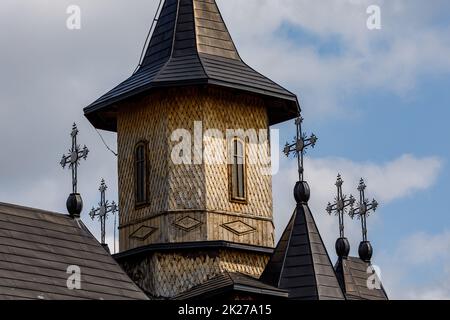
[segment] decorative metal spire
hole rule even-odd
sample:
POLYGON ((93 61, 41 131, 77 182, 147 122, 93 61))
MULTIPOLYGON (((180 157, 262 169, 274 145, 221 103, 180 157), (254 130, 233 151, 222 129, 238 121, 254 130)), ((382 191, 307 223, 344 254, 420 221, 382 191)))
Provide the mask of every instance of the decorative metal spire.
POLYGON ((356 201, 352 194, 348 198, 343 193, 342 187, 344 182, 340 174, 339 174, 336 181, 337 193, 334 204, 328 203, 326 210, 330 216, 334 211, 339 218, 339 224, 340 238, 345 238, 344 227, 344 215, 348 212, 353 212, 354 208, 353 207, 356 201), (346 209, 349 208, 349 211, 346 209))
POLYGON ((106 220, 109 213, 116 214, 118 211, 118 207, 114 201, 110 205, 106 197, 106 193, 107 187, 105 183, 104 179, 102 179, 99 189, 101 197, 100 196, 99 208, 92 208, 89 214, 93 221, 97 216, 101 224, 101 244, 106 245, 105 238, 106 220))
POLYGON ((356 216, 357 218, 361 220, 362 230, 363 242, 367 242, 367 218, 371 211, 375 212, 379 206, 378 202, 374 199, 369 204, 369 200, 365 196, 365 191, 367 187, 365 184, 364 179, 361 178, 359 185, 357 189, 360 194, 360 199, 358 205, 358 207, 350 211, 350 216, 352 219, 356 216))
POLYGON ((75 123, 74 122, 71 134, 72 140, 72 146, 67 155, 63 155, 60 164, 64 168, 68 165, 72 172, 72 190, 73 194, 77 194, 77 169, 80 163, 81 158, 82 159, 86 160, 89 152, 88 148, 85 146, 81 149, 80 145, 77 144, 77 136, 79 132, 75 123))
POLYGON ((318 139, 313 133, 308 139, 306 133, 302 133, 302 124, 304 119, 300 115, 300 117, 296 119, 295 123, 297 128, 297 132, 296 136, 291 144, 286 143, 284 150, 285 155, 288 157, 294 152, 294 157, 297 157, 298 161, 298 165, 299 181, 303 181, 304 166, 303 164, 304 160, 304 156, 308 147, 314 148, 318 139))

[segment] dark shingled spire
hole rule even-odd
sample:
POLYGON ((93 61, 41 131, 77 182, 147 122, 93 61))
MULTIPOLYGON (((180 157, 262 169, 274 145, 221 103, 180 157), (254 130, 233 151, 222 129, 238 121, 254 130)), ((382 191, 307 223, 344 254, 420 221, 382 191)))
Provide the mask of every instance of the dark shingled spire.
POLYGON ((296 193, 302 193, 302 195, 296 195, 297 203, 297 207, 272 256, 261 278, 263 282, 289 291, 289 299, 316 300, 339 299, 345 299, 329 257, 310 210, 307 202, 309 199, 309 189, 306 182, 299 182, 296 187, 296 193), (305 187, 299 188, 299 184, 305 187))
POLYGON ((283 88, 254 70, 244 63, 238 53, 217 6, 215 0, 165 0, 161 13, 142 63, 138 71, 125 81, 83 110, 86 116, 96 128, 116 131, 116 119, 117 103, 140 93, 157 88, 192 85, 211 85, 238 90, 260 95, 266 99, 269 113, 269 121, 271 125, 291 119, 298 116, 299 107, 296 95, 283 88))

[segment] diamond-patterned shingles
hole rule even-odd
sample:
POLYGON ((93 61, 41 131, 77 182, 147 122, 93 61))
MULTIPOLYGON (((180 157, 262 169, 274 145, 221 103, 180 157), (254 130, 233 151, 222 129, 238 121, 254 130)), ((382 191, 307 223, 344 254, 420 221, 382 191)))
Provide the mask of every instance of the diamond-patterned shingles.
POLYGON ((146 226, 142 226, 139 228, 130 235, 130 238, 132 238, 140 240, 144 240, 148 238, 151 234, 157 230, 157 228, 146 226))
POLYGON ((201 222, 189 216, 186 216, 180 219, 175 222, 174 223, 175 226, 185 231, 190 231, 198 227, 202 224, 201 222))
POLYGON ((229 223, 224 224, 221 226, 239 236, 244 235, 255 232, 256 230, 255 228, 239 220, 238 221, 234 221, 229 223))

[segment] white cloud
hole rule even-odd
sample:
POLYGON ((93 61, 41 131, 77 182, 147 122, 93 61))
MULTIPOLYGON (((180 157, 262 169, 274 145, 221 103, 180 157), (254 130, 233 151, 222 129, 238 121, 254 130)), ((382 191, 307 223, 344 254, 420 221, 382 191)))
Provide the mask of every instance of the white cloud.
POLYGON ((347 184, 347 188, 351 188, 353 193, 360 178, 363 177, 370 186, 369 191, 382 202, 386 203, 409 195, 420 190, 425 190, 434 184, 441 169, 443 164, 440 158, 434 157, 418 158, 409 154, 405 154, 398 158, 389 162, 382 164, 378 164, 370 162, 362 163, 358 163, 350 160, 339 158, 311 159, 309 174, 311 181, 328 181, 335 176, 337 172, 341 172, 350 184, 347 184))
POLYGON ((382 250, 377 263, 383 268, 384 283, 388 291, 394 298, 401 299, 450 300, 450 264, 450 231, 447 230, 437 234, 432 234, 420 232, 411 235, 403 239, 391 250, 382 250), (432 266, 434 272, 430 272, 432 266))
POLYGON ((450 5, 444 1, 440 1, 438 5, 430 6, 422 1, 374 1, 381 6, 383 28, 379 31, 369 31, 366 26, 366 8, 375 3, 371 0, 314 1, 304 0, 282 0, 272 1, 250 0, 219 0, 218 2, 232 33, 245 60, 267 75, 277 80, 299 94, 304 106, 315 106, 305 108, 310 115, 331 116, 335 118, 354 93, 362 90, 372 91, 381 90, 398 94, 407 97, 420 77, 427 74, 448 74, 450 70, 450 60, 446 59, 450 54, 449 25, 436 25, 436 17, 450 5), (283 36, 279 29, 284 26, 312 36, 314 40, 309 42, 306 37, 283 36), (341 49, 331 54, 323 54, 319 47, 336 46, 341 49), (250 11, 252 16, 250 23, 248 18, 250 11))
POLYGON ((405 295, 403 299, 414 300, 450 300, 450 287, 446 283, 447 279, 450 278, 450 274, 448 274, 444 277, 443 281, 429 287, 425 287, 408 289, 404 290, 405 295))
POLYGON ((429 264, 441 259, 447 260, 450 264, 450 231, 446 231, 439 234, 430 234, 423 232, 416 233, 401 241, 397 250, 401 255, 404 260, 411 264, 418 265, 424 265, 429 264), (414 251, 410 249, 414 247, 414 251))

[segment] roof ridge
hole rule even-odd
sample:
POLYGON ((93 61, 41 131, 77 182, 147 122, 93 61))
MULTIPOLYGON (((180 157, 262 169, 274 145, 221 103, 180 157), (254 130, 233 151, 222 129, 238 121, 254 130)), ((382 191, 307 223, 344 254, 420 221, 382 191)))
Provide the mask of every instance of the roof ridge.
POLYGON ((296 213, 295 209, 288 223, 285 228, 279 241, 267 265, 260 278, 264 282, 273 286, 280 287, 280 283, 282 271, 284 267, 285 259, 286 261, 287 252, 286 248, 291 239, 292 235, 293 225, 295 219, 296 213), (275 267, 274 259, 277 259, 277 255, 281 249, 284 251, 282 260, 282 264, 279 267, 279 271, 280 272, 276 272, 278 267, 275 267), (285 243, 286 247, 281 248, 283 240, 285 243), (273 262, 274 266, 270 266, 273 262), (271 269, 275 269, 275 272, 271 270, 271 269), (284 240, 285 236, 288 239, 284 240), (276 274, 274 278, 274 273, 276 274))
POLYGON ((293 221, 290 221, 288 225, 291 229, 290 229, 288 238, 286 248, 283 259, 283 263, 281 267, 281 270, 280 275, 277 282, 277 287, 280 288, 281 286, 280 281, 281 283, 281 275, 285 266, 285 262, 287 257, 288 252, 287 248, 291 240, 294 228, 295 222, 297 215, 297 210, 295 210, 291 219, 293 221))
MULTIPOLYGON (((177 5, 176 13, 176 17, 174 23, 174 28, 172 36, 172 41, 171 51, 169 56, 167 60, 161 67, 159 71, 155 74, 153 79, 157 79, 170 62, 173 56, 174 49, 175 45, 176 33, 178 21, 179 11, 180 4, 180 0, 175 0, 177 1, 176 5, 177 5)), ((164 7, 161 9, 164 10, 164 7)), ((159 25, 155 26, 158 27, 158 26, 159 25)), ((146 49, 149 50, 149 49, 150 48, 146 49)), ((162 15, 162 10, 161 13, 162 15)), ((158 20, 159 22, 159 17, 158 20)))
MULTIPOLYGON (((238 58, 243 62, 244 62, 238 51, 233 39, 229 31, 227 24, 226 24, 222 14, 215 0, 213 0, 213 3, 215 6, 222 22, 225 28, 225 32, 230 36, 230 40, 233 46, 234 50, 237 55, 238 58)), ((196 0, 194 0, 194 4, 196 0)))
POLYGON ((341 288, 327 251, 321 237, 313 216, 306 202, 298 203, 290 221, 283 234, 272 257, 266 267, 261 278, 268 283, 276 283, 278 288, 289 290, 289 299, 324 299, 328 298, 345 299, 344 295, 341 288), (326 256, 326 262, 322 256, 326 256))
MULTIPOLYGON (((302 210, 304 211, 304 216, 306 228, 307 228, 306 235, 308 239, 308 244, 310 252, 310 256, 311 264, 313 271, 315 285, 317 297, 320 300, 321 295, 319 291, 319 285, 318 276, 316 271, 316 267, 314 259, 314 251, 311 243, 310 230, 308 226, 308 219, 306 215, 306 210, 302 210)), ((297 204, 297 208, 296 211, 298 211, 298 207, 305 205, 303 204, 297 204)), ((315 225, 315 222, 313 218, 313 222, 315 225)))
MULTIPOLYGON (((198 51, 198 34, 196 25, 195 20, 195 2, 193 2, 193 10, 194 28, 193 32, 194 30, 195 47, 197 48, 196 52, 195 56, 196 55, 200 62, 201 67, 206 77, 208 78, 209 76, 201 58, 200 54, 198 51)), ((202 111, 203 113, 203 109, 202 107, 202 111)))
MULTIPOLYGON (((337 286, 342 289, 337 278, 336 272, 334 268, 329 255, 326 247, 324 244, 323 239, 317 227, 317 225, 311 211, 307 205, 309 215, 312 220, 314 227, 315 225, 316 230, 323 248, 325 252, 325 255, 329 263, 328 264, 332 271, 336 280, 337 286)), ((316 282, 317 280, 318 273, 315 272, 316 278, 316 282)), ((312 245, 311 247, 311 253, 312 251, 312 245)), ((315 262, 314 264, 314 269, 315 267, 315 262)))

